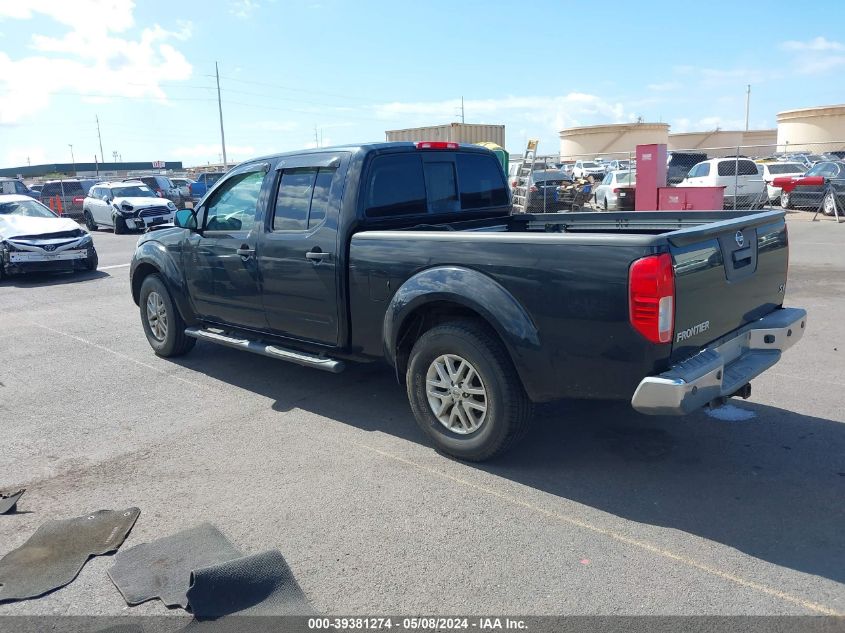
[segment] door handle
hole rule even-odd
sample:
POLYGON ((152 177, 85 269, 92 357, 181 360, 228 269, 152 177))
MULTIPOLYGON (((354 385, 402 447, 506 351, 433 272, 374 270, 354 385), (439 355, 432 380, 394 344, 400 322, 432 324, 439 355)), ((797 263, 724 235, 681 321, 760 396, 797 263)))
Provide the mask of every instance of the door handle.
POLYGON ((305 254, 306 259, 317 261, 327 260, 331 259, 331 253, 319 251, 310 251, 305 254))
POLYGON ((244 245, 235 251, 240 256, 246 258, 251 257, 255 252, 255 248, 250 248, 246 245, 244 245))

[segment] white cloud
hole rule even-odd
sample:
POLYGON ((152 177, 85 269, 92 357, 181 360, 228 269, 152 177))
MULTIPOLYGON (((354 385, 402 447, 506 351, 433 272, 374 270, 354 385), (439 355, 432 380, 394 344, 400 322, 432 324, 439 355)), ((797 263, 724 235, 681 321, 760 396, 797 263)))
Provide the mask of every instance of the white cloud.
POLYGON ((780 44, 781 49, 793 53, 795 57, 792 66, 795 72, 802 75, 810 75, 826 73, 839 67, 845 65, 845 44, 820 36, 806 41, 789 40, 780 44))
POLYGON ((839 42, 828 40, 824 37, 820 36, 807 41, 801 41, 791 40, 781 43, 780 48, 789 51, 841 51, 845 50, 845 44, 839 42))
POLYGON ((105 3, 94 0, 33 0, 28 3, 0 3, 0 20, 53 20, 68 28, 64 34, 56 37, 36 33, 32 35, 30 48, 37 54, 13 59, 8 52, 0 52, 0 125, 14 124, 48 107, 55 93, 81 91, 96 96, 152 97, 167 102, 162 81, 178 81, 190 78, 193 68, 186 58, 169 41, 183 41, 191 37, 192 27, 189 22, 176 22, 178 31, 170 31, 157 24, 140 30, 135 26, 134 17, 135 3, 131 0, 111 0, 105 3), (31 90, 31 77, 52 77, 50 82, 42 83, 37 91, 31 90))
MULTIPOLYGON (((613 103, 595 95, 574 92, 561 96, 546 97, 528 96, 523 97, 509 96, 501 99, 467 100, 463 106, 474 122, 498 123, 501 118, 519 118, 538 123, 547 123, 559 131, 563 128, 595 122, 624 122, 630 118, 622 103, 613 103)), ((438 118, 444 121, 454 121, 460 109, 461 100, 451 100, 424 102, 393 102, 374 106, 376 116, 386 120, 401 120, 405 123, 421 119, 429 121, 438 118)))
POLYGON ((230 3, 230 13, 241 19, 248 19, 261 5, 255 0, 232 0, 230 3))

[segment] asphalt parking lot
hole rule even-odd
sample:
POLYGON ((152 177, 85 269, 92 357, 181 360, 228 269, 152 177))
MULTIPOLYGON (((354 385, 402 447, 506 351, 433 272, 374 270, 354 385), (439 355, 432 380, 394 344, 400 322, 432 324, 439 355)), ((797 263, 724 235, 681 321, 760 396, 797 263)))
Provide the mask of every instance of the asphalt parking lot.
MULTIPOLYGON (((101 268, 96 274, 43 275, 0 282, 0 488, 27 486, 18 514, 0 516, 0 555, 19 546, 46 520, 77 516, 99 509, 138 506, 142 514, 123 547, 162 537, 205 520, 214 523, 245 553, 279 548, 317 611, 334 614, 845 614, 845 335, 845 227, 827 219, 812 224, 806 212, 789 215, 791 262, 786 304, 808 309, 808 333, 775 368, 754 382, 751 400, 735 402, 720 419, 702 412, 685 418, 652 418, 636 414, 624 403, 566 403, 540 408, 531 436, 505 457, 483 466, 461 463, 435 453, 415 425, 403 392, 387 369, 367 366, 332 375, 200 342, 189 356, 174 360, 159 359, 150 351, 129 293, 128 262, 138 236, 95 233, 101 268)), ((106 575, 111 557, 92 558, 72 584, 39 599, 0 605, 0 614, 168 614, 158 600, 129 608, 106 575)))

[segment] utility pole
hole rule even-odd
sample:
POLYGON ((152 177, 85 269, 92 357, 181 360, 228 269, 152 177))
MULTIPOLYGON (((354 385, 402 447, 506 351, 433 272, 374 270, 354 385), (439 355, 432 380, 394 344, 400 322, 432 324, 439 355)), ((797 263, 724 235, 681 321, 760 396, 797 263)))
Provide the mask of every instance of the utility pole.
POLYGON ((112 152, 113 160, 116 164, 118 157, 118 153, 116 150, 112 152))
POLYGON ((99 124, 98 115, 95 115, 95 117, 99 142, 100 152, 100 161, 104 163, 104 156, 101 136, 99 124))
POLYGON ((70 149, 72 159, 73 171, 74 175, 76 175, 75 162, 75 160, 73 152, 73 146, 72 144, 68 144, 68 145, 70 149))
POLYGON ((222 104, 220 88, 218 64, 215 61, 215 68, 217 89, 218 103, 222 150, 224 172, 227 168, 227 160, 225 144, 225 139, 223 123, 222 104))
POLYGON ((320 143, 318 135, 318 130, 316 126, 315 126, 314 130, 315 136, 315 147, 319 148, 320 147, 320 143))
POLYGON ((462 95, 461 100, 461 114, 462 124, 465 123, 465 119, 464 102, 464 98, 462 95))
POLYGON ((749 123, 750 103, 750 99, 751 87, 748 83, 746 94, 746 107, 745 126, 745 130, 748 131, 749 129, 749 123))

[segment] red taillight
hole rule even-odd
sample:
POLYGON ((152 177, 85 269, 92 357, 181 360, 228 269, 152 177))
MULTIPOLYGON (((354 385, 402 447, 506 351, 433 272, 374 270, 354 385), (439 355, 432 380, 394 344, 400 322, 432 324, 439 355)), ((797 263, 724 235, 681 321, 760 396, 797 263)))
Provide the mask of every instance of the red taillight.
POLYGON ((530 188, 530 190, 533 194, 534 193, 538 192, 538 188, 536 186, 532 185, 530 188))
POLYGON ((159 197, 164 197, 163 192, 161 189, 157 189, 156 191, 156 195, 159 197))
POLYGON ((674 324, 674 299, 675 293, 674 274, 671 255, 665 253, 635 260, 629 270, 629 317, 631 325, 648 340, 654 343, 669 343, 672 339, 674 324))
POLYGON ((76 196, 72 198, 72 203, 75 205, 82 205, 84 202, 84 197, 80 196, 76 196))
POLYGON ((618 193, 622 190, 619 188, 615 188, 611 191, 613 191, 613 193, 618 193))
POLYGON ((444 142, 440 141, 436 142, 428 141, 426 142, 416 142, 415 145, 417 149, 458 149, 460 144, 453 142, 444 142))
POLYGON ((193 183, 188 183, 188 185, 189 193, 193 194, 193 188, 192 190, 193 183))

